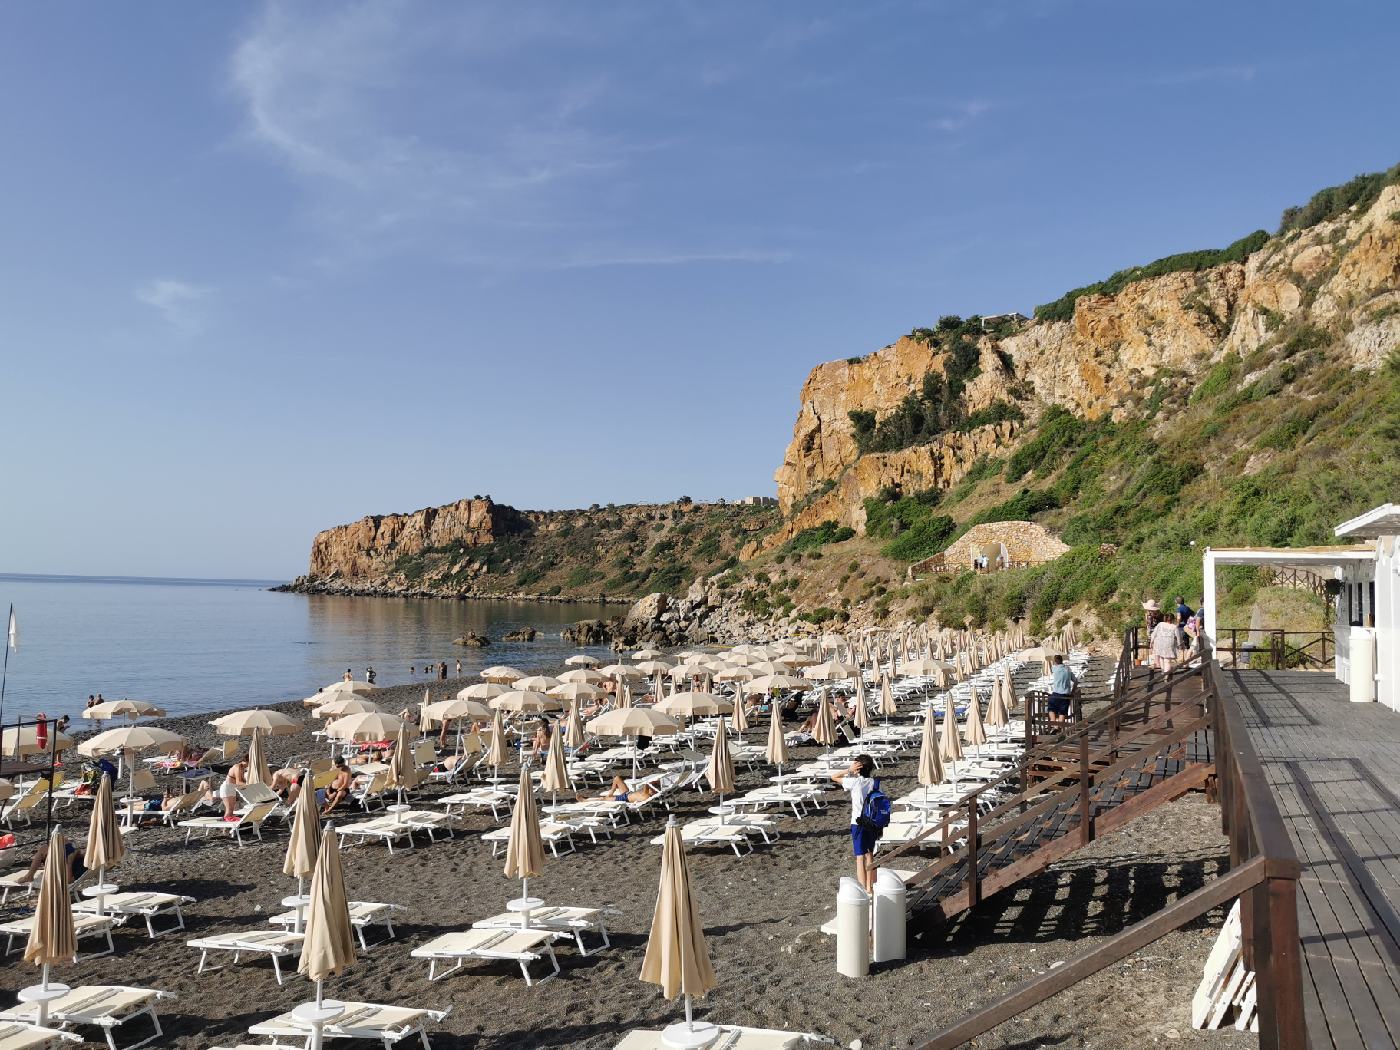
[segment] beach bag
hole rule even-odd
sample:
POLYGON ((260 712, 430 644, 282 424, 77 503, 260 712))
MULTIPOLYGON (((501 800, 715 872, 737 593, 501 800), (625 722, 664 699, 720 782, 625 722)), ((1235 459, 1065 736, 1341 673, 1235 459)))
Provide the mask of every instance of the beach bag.
POLYGON ((889 825, 892 812, 892 800, 882 791, 880 779, 876 777, 873 787, 865 799, 859 823, 863 826, 876 832, 877 839, 889 825))

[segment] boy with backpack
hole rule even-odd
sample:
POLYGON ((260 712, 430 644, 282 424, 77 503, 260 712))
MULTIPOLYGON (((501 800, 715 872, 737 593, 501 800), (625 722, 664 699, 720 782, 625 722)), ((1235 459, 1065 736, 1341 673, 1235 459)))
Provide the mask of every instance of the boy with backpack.
POLYGON ((879 778, 872 778, 874 763, 869 755, 858 755, 846 770, 833 775, 833 780, 849 793, 851 800, 851 818, 850 831, 856 866, 856 878, 867 893, 873 893, 875 874, 873 855, 876 843, 889 823, 891 804, 889 799, 880 788, 879 778))

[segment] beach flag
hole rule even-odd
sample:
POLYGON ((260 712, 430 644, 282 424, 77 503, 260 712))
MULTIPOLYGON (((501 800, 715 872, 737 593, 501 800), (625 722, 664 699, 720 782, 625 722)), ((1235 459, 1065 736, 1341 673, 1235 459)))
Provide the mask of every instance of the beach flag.
POLYGON ((7 639, 7 648, 13 650, 18 651, 18 632, 16 614, 12 605, 9 612, 7 639))

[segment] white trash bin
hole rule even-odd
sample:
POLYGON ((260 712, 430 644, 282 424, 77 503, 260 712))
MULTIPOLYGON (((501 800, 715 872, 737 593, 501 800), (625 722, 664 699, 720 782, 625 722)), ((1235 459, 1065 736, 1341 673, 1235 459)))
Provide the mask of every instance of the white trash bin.
POLYGON ((1376 683, 1376 634, 1373 629, 1353 626, 1350 630, 1349 646, 1350 650, 1350 701, 1355 702, 1373 702, 1377 700, 1376 683))
POLYGON ((877 963, 904 959, 906 955, 907 891, 903 880, 890 869, 882 867, 878 870, 873 903, 874 910, 873 961, 877 963))
POLYGON ((837 912, 837 969, 844 977, 858 978, 868 976, 870 964, 870 898, 854 878, 842 877, 838 891, 837 912))

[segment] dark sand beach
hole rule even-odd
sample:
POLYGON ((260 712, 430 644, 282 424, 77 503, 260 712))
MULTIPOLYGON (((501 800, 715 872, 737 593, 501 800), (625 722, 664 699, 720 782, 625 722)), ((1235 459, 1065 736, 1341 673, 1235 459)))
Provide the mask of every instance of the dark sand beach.
MULTIPOLYGON (((716 846, 690 850, 691 872, 720 986, 698 1005, 698 1015, 712 1020, 821 1033, 843 1046, 904 1047, 1158 908, 1221 870, 1226 851, 1216 808, 1195 795, 1143 817, 942 930, 911 926, 909 960, 880 968, 865 982, 849 982, 834 971, 834 942, 815 929, 832 914, 838 878, 851 869, 845 805, 833 805, 801 822, 784 819, 779 840, 741 859, 716 846)), ((449 1009, 451 1014, 430 1036, 438 1048, 612 1047, 630 1027, 661 1027, 680 1016, 680 1007, 637 979, 656 892, 660 848, 649 844, 665 823, 660 815, 622 828, 614 838, 547 862, 531 891, 549 903, 612 907, 612 950, 587 958, 560 944, 561 977, 527 989, 514 963, 474 964, 442 981, 428 983, 426 962, 408 957, 414 945, 499 911, 519 890, 479 836, 494 826, 488 813, 466 817, 455 838, 390 856, 382 845, 356 846, 342 853, 350 898, 403 904, 394 940, 376 945, 345 975, 327 983, 334 997, 449 1009)), ((164 889, 198 898, 187 910, 188 930, 151 941, 135 922, 118 930, 116 955, 82 961, 57 976, 68 983, 121 982, 161 988, 179 996, 162 1007, 166 1046, 189 1050, 248 1041, 247 1026, 308 999, 313 987, 294 974, 279 988, 268 962, 254 961, 195 976, 198 952, 185 945, 189 937, 265 926, 294 884, 280 872, 288 833, 279 823, 260 842, 239 849, 220 839, 186 845, 176 830, 144 829, 127 839, 129 853, 114 877, 125 889, 164 889)), ((1225 1048, 1258 1044, 1252 1034, 1193 1032, 1189 1023, 1189 999, 1222 916, 1218 913, 1157 943, 977 1041, 985 1047, 1126 1047, 1167 1043, 1225 1048)), ((307 733, 271 740, 270 761, 316 757, 324 748, 307 733)), ((19 944, 0 975, 5 1002, 36 976, 20 959, 19 944)), ((204 743, 217 741, 207 715, 165 720, 159 723, 204 743)), ((915 753, 883 773, 892 796, 912 788, 915 753)), ((384 690, 374 698, 393 710, 423 698, 422 684, 384 690)), ((702 814, 714 796, 696 792, 680 797, 675 810, 681 820, 702 814)), ((84 804, 62 816, 74 838, 85 836, 88 810, 84 804)), ((19 864, 40 833, 30 830, 7 860, 19 864)), ((739 771, 740 791, 758 784, 771 770, 739 771)), ((434 699, 453 694, 464 682, 434 683, 434 699)), ((23 900, 12 900, 6 918, 23 914, 23 900)), ((448 789, 424 789, 425 800, 448 789)))

